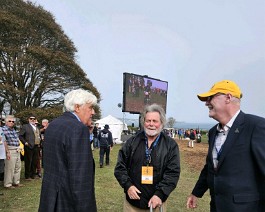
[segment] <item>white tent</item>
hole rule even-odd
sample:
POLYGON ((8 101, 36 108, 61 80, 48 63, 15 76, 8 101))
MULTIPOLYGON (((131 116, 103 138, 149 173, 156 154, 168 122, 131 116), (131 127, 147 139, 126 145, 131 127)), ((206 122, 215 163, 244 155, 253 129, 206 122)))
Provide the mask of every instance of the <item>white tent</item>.
POLYGON ((113 139, 114 143, 122 143, 121 138, 121 134, 123 130, 128 130, 127 125, 125 122, 123 126, 123 122, 116 118, 110 115, 108 115, 108 116, 97 121, 94 123, 98 123, 100 128, 103 129, 106 123, 107 124, 108 124, 110 128, 109 129, 110 132, 112 132, 113 139))

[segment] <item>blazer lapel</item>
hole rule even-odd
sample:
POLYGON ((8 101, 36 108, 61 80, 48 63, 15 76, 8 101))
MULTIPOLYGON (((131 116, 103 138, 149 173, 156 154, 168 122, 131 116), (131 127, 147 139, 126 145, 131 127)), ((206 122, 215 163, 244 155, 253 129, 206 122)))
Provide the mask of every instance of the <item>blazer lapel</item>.
POLYGON ((209 150, 208 155, 210 156, 210 160, 212 164, 213 168, 214 167, 213 160, 213 156, 212 152, 213 154, 213 149, 215 144, 215 140, 217 132, 217 125, 219 124, 215 125, 212 129, 213 129, 213 133, 209 133, 209 150))
POLYGON ((244 124, 244 113, 242 112, 241 111, 235 120, 228 134, 225 142, 223 146, 223 149, 220 156, 220 160, 219 160, 217 169, 221 166, 224 159, 228 152, 232 149, 236 142, 238 137, 243 130, 244 124))

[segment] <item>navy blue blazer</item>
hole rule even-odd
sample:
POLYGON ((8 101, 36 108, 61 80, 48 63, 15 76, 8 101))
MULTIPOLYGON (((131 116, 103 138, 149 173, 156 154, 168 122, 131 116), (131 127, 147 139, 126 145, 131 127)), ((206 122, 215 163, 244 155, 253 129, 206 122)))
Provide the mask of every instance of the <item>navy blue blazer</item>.
POLYGON ((224 211, 229 212, 264 212, 265 210, 265 119, 260 117, 248 114, 245 114, 241 111, 235 120, 229 132, 221 153, 217 169, 214 169, 212 153, 214 146, 215 139, 217 131, 216 130, 217 125, 210 129, 209 134, 209 148, 206 163, 194 188, 192 194, 198 197, 202 197, 209 188, 211 197, 211 208, 216 207, 216 210, 222 212, 224 211))
POLYGON ((93 212, 97 211, 96 205, 94 185, 95 164, 93 159, 89 137, 89 129, 70 112, 65 112, 63 115, 51 122, 45 132, 45 136, 43 156, 45 161, 44 174, 42 184, 39 211, 43 212, 64 211, 62 212, 79 211, 77 212, 88 211, 93 212))

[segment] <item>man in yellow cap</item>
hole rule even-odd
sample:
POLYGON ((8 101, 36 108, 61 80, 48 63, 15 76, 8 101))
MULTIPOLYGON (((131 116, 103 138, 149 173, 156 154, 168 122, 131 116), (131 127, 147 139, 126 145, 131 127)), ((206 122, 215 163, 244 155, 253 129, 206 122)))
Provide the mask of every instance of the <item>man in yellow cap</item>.
POLYGON ((242 92, 235 82, 228 80, 224 80, 214 84, 209 91, 198 95, 198 98, 205 103, 209 110, 209 116, 219 122, 219 123, 209 130, 209 148, 206 163, 192 192, 187 201, 187 208, 197 208, 197 198, 201 198, 208 189, 210 190, 211 201, 210 204, 211 212, 217 211, 242 212, 246 212, 253 211, 258 212, 265 211, 265 118, 243 113, 240 109, 240 104, 242 96, 242 92))

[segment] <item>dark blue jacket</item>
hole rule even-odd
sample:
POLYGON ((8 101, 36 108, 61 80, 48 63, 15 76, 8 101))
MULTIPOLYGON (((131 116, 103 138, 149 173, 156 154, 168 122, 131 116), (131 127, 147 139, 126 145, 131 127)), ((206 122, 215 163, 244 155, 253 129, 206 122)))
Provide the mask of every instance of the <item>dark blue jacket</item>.
POLYGON ((251 212, 265 212, 265 119, 257 116, 246 114, 240 112, 233 124, 228 134, 221 153, 217 169, 214 169, 212 153, 214 146, 217 125, 212 128, 209 132, 209 148, 206 163, 194 188, 192 194, 198 197, 202 197, 205 192, 210 188, 211 202, 211 206, 216 206, 217 211, 236 212, 251 212))
POLYGON ((97 212, 94 187, 94 181, 95 167, 89 140, 89 129, 70 112, 65 112, 63 115, 51 122, 45 132, 45 138, 43 155, 45 163, 45 169, 42 184, 39 211, 42 212, 52 212, 56 211, 71 212, 77 211, 80 212, 97 212))

